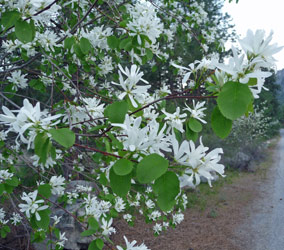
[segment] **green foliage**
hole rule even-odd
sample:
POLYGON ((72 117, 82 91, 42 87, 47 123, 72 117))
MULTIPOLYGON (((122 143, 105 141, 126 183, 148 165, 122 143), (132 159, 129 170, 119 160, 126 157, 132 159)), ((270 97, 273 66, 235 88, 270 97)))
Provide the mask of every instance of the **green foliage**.
POLYGON ((119 46, 120 42, 118 38, 115 37, 117 36, 112 35, 114 36, 109 36, 107 39, 108 46, 112 49, 117 49, 119 46))
POLYGON ((52 187, 48 184, 41 184, 43 185, 38 186, 38 193, 43 196, 43 197, 48 198, 50 197, 52 193, 51 192, 52 187))
POLYGON ((155 180, 165 173, 167 171, 168 167, 168 161, 164 158, 161 156, 157 154, 152 154, 145 157, 138 163, 136 172, 138 181, 143 184, 149 183, 155 180))
POLYGON ((62 128, 60 129, 50 129, 49 132, 52 136, 52 137, 55 141, 61 145, 66 148, 70 148, 75 142, 75 133, 69 129, 67 128, 62 128))
POLYGON ((35 146, 35 154, 39 156, 41 164, 42 162, 44 165, 50 152, 52 146, 48 136, 44 133, 38 133, 36 137, 35 138, 34 142, 35 146))
POLYGON ((126 159, 119 159, 118 162, 117 160, 113 166, 113 169, 115 173, 115 174, 120 175, 127 175, 131 173, 133 168, 133 163, 130 161, 126 159))
POLYGON ((98 239, 95 240, 91 242, 88 248, 88 250, 102 250, 104 245, 104 244, 103 240, 98 238, 98 239))
POLYGON ((4 12, 1 17, 1 23, 5 28, 6 31, 8 29, 15 25, 19 18, 20 18, 21 14, 17 11, 7 11, 9 12, 4 12))
POLYGON ((92 47, 92 46, 89 40, 83 37, 80 39, 80 47, 81 51, 85 54, 87 54, 91 51, 92 47))
POLYGON ((19 20, 15 22, 15 33, 17 37, 21 42, 26 43, 31 42, 33 39, 33 31, 34 27, 32 22, 28 23, 27 21, 19 20))
POLYGON ((110 183, 111 189, 112 187, 113 192, 122 197, 125 197, 126 195, 129 191, 131 187, 131 174, 125 175, 117 175, 112 167, 109 174, 110 183))
POLYGON ((1 232, 1 238, 6 238, 7 234, 11 232, 11 230, 9 226, 8 225, 4 225, 3 227, 2 225, 0 232, 1 230, 0 234, 1 232))
POLYGON ((200 122, 196 119, 192 117, 190 117, 190 119, 188 121, 187 125, 189 128, 190 129, 194 132, 198 133, 201 132, 202 128, 202 126, 200 122))
POLYGON ((158 197, 157 202, 160 208, 164 211, 170 211, 174 205, 175 203, 175 198, 178 194, 180 191, 179 184, 179 180, 177 176, 174 172, 167 171, 167 172, 155 180, 153 187, 154 192, 156 193, 158 197))
POLYGON ((236 82, 227 82, 223 87, 217 99, 218 106, 223 116, 231 120, 234 120, 241 116, 245 114, 247 110, 250 103, 252 102, 253 98, 250 90, 248 86, 247 85, 236 82))
POLYGON ((126 113, 127 115, 128 107, 127 102, 123 101, 119 101, 121 102, 115 102, 107 106, 107 107, 104 112, 105 116, 109 118, 110 122, 115 123, 123 123, 125 118, 126 113))
POLYGON ((36 224, 38 227, 43 229, 46 230, 48 229, 50 221, 50 213, 51 213, 50 209, 47 209, 39 211, 38 212, 41 218, 38 222, 38 220, 35 220, 36 224))
POLYGON ((212 128, 216 135, 223 139, 227 137, 229 134, 231 130, 232 126, 232 121, 223 116, 218 107, 217 105, 212 112, 211 121, 212 128))

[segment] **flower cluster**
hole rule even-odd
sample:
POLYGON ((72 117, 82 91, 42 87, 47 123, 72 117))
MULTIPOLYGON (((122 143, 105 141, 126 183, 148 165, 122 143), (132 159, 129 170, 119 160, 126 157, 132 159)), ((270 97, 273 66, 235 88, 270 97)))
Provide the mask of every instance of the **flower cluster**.
MULTIPOLYGON (((263 31, 248 31, 247 37, 239 41, 242 51, 232 48, 232 56, 226 60, 217 53, 224 47, 222 41, 228 37, 219 30, 228 28, 227 23, 206 12, 207 6, 199 1, 191 1, 190 6, 182 1, 50 1, 36 0, 8 1, 1 1, 1 32, 2 42, 0 67, 1 83, 1 102, 3 111, 0 115, 0 193, 15 204, 13 212, 7 213, 0 208, 0 222, 7 230, 8 224, 27 223, 37 241, 44 240, 47 233, 52 238, 49 242, 59 250, 72 239, 68 231, 60 230, 62 216, 71 217, 80 227, 81 236, 92 236, 91 247, 101 245, 117 232, 115 220, 119 218, 133 226, 137 213, 143 215, 147 222, 153 222, 153 233, 158 236, 170 228, 178 226, 184 219, 183 211, 187 208, 188 198, 185 187, 196 187, 203 179, 211 186, 217 175, 225 177, 225 166, 220 163, 223 148, 208 149, 202 142, 203 125, 212 122, 214 132, 222 138, 231 128, 225 124, 240 123, 243 115, 251 111, 253 101, 265 87, 265 80, 269 75, 274 62, 273 55, 281 49, 275 44, 271 45, 272 33, 266 38, 263 31), (53 207, 57 207, 63 213, 55 214, 53 207), (214 109, 206 109, 209 103, 214 109), (230 99, 236 93, 237 98, 230 99)), ((145 243, 130 242, 124 236, 126 247, 117 246, 118 250, 126 249, 147 250, 145 243)), ((257 112, 249 115, 248 119, 259 117, 257 112)))

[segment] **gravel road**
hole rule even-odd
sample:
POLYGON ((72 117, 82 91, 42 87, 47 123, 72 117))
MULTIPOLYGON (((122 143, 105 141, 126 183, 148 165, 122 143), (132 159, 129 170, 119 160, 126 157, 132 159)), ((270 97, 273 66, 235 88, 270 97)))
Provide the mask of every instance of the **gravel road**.
POLYGON ((244 238, 247 242, 249 247, 248 249, 255 250, 284 250, 284 128, 281 131, 281 137, 276 148, 274 155, 274 161, 273 165, 268 172, 263 184, 260 187, 260 192, 261 196, 254 201, 248 208, 248 217, 244 225, 241 226, 239 230, 240 234, 243 234, 244 238))

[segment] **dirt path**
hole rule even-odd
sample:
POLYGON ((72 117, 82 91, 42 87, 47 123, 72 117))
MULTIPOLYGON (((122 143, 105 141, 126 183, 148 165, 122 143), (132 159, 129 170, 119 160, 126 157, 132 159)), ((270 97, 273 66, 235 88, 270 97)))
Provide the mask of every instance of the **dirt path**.
POLYGON ((144 242, 147 246, 153 250, 265 250, 280 250, 284 249, 284 130, 281 130, 281 137, 276 148, 274 147, 269 150, 270 158, 266 159, 265 163, 261 164, 256 173, 239 173, 237 177, 229 178, 225 178, 223 186, 215 182, 214 189, 208 191, 205 195, 206 205, 202 204, 203 200, 199 201, 193 208, 188 209, 185 213, 185 220, 175 229, 171 229, 163 233, 158 237, 153 236, 152 224, 146 224, 142 219, 138 219, 138 223, 134 227, 129 229, 127 224, 122 221, 118 222, 116 226, 118 232, 112 240, 117 244, 123 244, 123 234, 130 240, 137 240, 139 243, 144 242))
POLYGON ((268 172, 266 181, 261 185, 259 190, 260 198, 254 200, 254 202, 246 209, 251 212, 247 222, 239 228, 240 232, 244 234, 248 231, 250 237, 246 237, 248 246, 253 250, 280 250, 284 249, 284 130, 281 130, 281 137, 275 150, 274 155, 274 163, 268 172))

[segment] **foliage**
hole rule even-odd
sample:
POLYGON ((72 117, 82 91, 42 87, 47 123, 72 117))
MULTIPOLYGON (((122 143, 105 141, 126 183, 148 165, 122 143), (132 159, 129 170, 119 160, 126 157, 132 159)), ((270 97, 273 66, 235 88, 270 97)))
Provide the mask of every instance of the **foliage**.
MULTIPOLYGON (((273 55, 281 49, 270 43, 272 33, 267 38, 263 31, 248 31, 247 37, 239 41, 242 47, 240 54, 233 48, 227 64, 223 62, 223 40, 228 38, 223 31, 227 29, 226 21, 217 10, 209 10, 213 6, 218 6, 219 0, 210 6, 208 1, 157 1, 104 1, 100 0, 84 1, 21 1, 2 1, 0 34, 2 39, 0 71, 2 104, 0 142, 1 149, 0 192, 5 202, 13 202, 15 211, 12 215, 0 209, 1 236, 5 237, 9 230, 8 223, 15 225, 22 223, 32 232, 33 243, 45 240, 57 250, 62 249, 67 242, 68 232, 60 232, 57 226, 61 218, 52 215, 52 206, 57 206, 78 222, 82 230, 82 237, 93 236, 97 237, 89 244, 89 249, 101 249, 106 245, 111 249, 109 237, 117 231, 112 224, 114 219, 120 217, 132 224, 135 210, 144 215, 147 222, 154 222, 153 230, 157 235, 170 226, 175 227, 184 219, 182 212, 187 206, 187 198, 182 187, 197 187, 203 177, 210 185, 217 174, 224 177, 224 165, 220 163, 223 148, 210 149, 203 144, 201 136, 204 124, 211 122, 205 114, 207 100, 213 100, 215 111, 211 114, 213 129, 223 139, 229 134, 233 121, 251 113, 254 99, 258 98, 274 61, 273 55), (79 202, 83 212, 78 216, 69 212, 66 205, 79 202), (77 179, 88 181, 90 185, 76 187, 69 192, 65 188, 77 179), (25 186, 25 171, 19 170, 23 166, 35 175, 25 186)), ((127 250, 134 245, 125 238, 127 250)), ((149 249, 143 244, 136 249, 149 249)))

